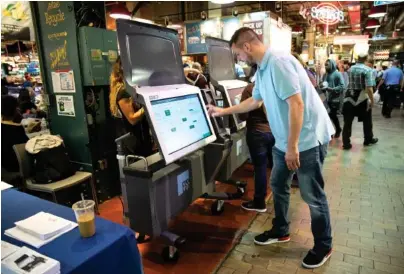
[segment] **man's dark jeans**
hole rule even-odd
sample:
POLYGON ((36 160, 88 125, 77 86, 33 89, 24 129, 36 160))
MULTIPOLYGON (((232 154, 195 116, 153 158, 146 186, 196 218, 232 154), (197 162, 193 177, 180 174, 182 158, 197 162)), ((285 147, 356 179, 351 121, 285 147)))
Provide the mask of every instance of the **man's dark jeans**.
POLYGON ((272 167, 273 163, 272 154, 272 148, 275 144, 275 140, 271 132, 262 132, 255 130, 249 130, 246 135, 246 139, 254 169, 255 191, 254 200, 261 202, 264 202, 267 194, 267 166, 272 167))
MULTIPOLYGON (((324 189, 324 180, 322 174, 322 166, 327 153, 327 145, 320 145, 316 147, 300 153, 300 167, 297 172, 299 182, 300 192, 303 199, 309 206, 311 217, 311 227, 314 238, 314 251, 321 253, 328 252, 332 245, 330 217, 329 209, 326 195, 324 189)), ((274 147, 273 152, 274 165, 271 176, 271 185, 273 193, 275 216, 273 220, 273 229, 280 235, 285 235, 289 233, 289 226, 288 215, 290 196, 290 180, 291 173, 286 164, 285 157, 285 153, 274 147)))
MULTIPOLYGON (((348 147, 351 143, 350 138, 352 134, 352 124, 354 120, 355 116, 355 114, 354 113, 344 112, 344 123, 342 136, 343 138, 343 145, 348 147)), ((372 109, 370 109, 363 114, 363 125, 364 141, 366 142, 370 142, 373 138, 374 137, 373 132, 372 113, 372 109)))
POLYGON ((400 96, 400 87, 401 86, 397 85, 386 86, 385 103, 386 104, 383 104, 382 114, 385 116, 391 116, 391 114, 393 110, 396 106, 398 101, 401 101, 398 99, 400 96))

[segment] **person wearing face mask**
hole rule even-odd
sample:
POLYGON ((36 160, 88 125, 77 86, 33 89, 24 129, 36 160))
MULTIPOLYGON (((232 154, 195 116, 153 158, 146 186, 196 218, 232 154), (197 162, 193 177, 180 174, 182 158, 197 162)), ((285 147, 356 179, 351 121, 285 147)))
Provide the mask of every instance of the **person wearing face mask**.
POLYGON ((331 59, 328 59, 325 64, 326 73, 323 78, 323 87, 322 89, 326 91, 327 95, 327 101, 329 108, 329 115, 331 119, 334 124, 336 131, 334 138, 339 138, 341 134, 342 130, 340 124, 337 114, 340 108, 341 100, 341 93, 342 95, 345 87, 344 82, 341 73, 337 69, 337 65, 335 61, 331 59))
POLYGON ((327 112, 318 94, 303 67, 290 53, 281 53, 273 51, 262 43, 257 35, 252 29, 244 27, 235 32, 229 43, 239 60, 259 64, 252 96, 239 104, 228 108, 221 108, 209 105, 208 110, 209 114, 214 117, 249 112, 260 107, 264 104, 271 130, 275 138, 275 145, 272 151, 274 165, 271 174, 271 186, 273 194, 275 217, 272 221, 273 227, 269 230, 255 237, 254 242, 259 245, 267 245, 286 242, 290 241, 288 213, 290 196, 290 178, 293 171, 297 171, 302 198, 309 205, 311 217, 311 226, 314 239, 314 246, 303 259, 302 264, 304 268, 316 268, 321 266, 330 258, 332 251, 332 243, 330 213, 324 186, 325 182, 322 173, 322 167, 326 156, 328 143, 335 132, 327 112))

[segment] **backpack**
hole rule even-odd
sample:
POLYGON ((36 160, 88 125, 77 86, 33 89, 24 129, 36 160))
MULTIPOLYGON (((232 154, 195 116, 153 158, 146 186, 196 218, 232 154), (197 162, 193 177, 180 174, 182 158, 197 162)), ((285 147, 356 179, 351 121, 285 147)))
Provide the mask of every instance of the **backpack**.
POLYGON ((43 150, 40 152, 34 155, 34 167, 35 169, 34 180, 36 184, 46 184, 51 183, 65 179, 75 174, 75 170, 73 166, 70 161, 66 148, 62 145, 60 146, 43 150))
POLYGON ((63 140, 58 136, 50 135, 44 134, 46 135, 37 136, 29 140, 26 145, 26 150, 33 157, 34 163, 34 174, 33 179, 35 184, 46 184, 51 183, 65 179, 75 174, 75 169, 71 163, 66 149, 63 144, 63 140))

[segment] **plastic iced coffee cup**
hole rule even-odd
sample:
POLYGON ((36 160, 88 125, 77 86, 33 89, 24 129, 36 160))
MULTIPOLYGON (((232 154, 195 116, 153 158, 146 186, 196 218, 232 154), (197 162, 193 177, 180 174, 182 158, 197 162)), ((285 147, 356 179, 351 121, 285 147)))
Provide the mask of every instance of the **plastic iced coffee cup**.
POLYGON ((85 238, 90 237, 92 237, 95 233, 95 214, 94 210, 95 202, 91 200, 83 200, 76 202, 72 207, 74 211, 78 225, 81 236, 85 238))

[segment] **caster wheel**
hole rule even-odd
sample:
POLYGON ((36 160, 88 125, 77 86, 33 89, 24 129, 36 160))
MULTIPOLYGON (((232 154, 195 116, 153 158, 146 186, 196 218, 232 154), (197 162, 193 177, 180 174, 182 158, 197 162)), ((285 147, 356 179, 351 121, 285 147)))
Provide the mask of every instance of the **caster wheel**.
POLYGON ((224 201, 220 200, 217 200, 212 204, 211 209, 212 215, 221 215, 224 211, 224 201))
POLYGON ((242 187, 238 187, 237 189, 237 193, 241 196, 243 196, 244 195, 246 191, 246 187, 244 186, 242 187))
POLYGON ((162 253, 162 258, 167 262, 177 262, 180 256, 179 251, 176 247, 172 246, 167 246, 163 248, 162 253))
POLYGON ((144 243, 146 240, 146 235, 142 234, 139 234, 136 239, 138 243, 144 243))

